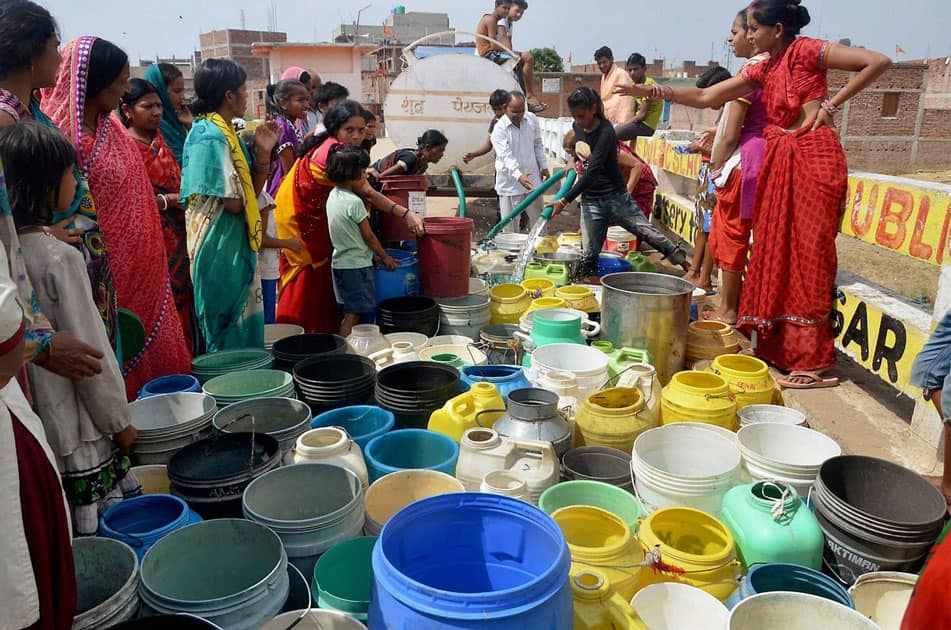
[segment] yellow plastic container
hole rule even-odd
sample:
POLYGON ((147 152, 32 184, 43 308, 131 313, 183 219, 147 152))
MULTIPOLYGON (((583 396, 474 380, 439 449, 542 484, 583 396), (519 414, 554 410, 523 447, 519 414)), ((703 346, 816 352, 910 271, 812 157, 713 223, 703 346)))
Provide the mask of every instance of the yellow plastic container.
POLYGON ((572 575, 571 582, 574 605, 574 617, 573 630, 629 630, 645 628, 629 603, 612 588, 607 579, 601 572, 594 570, 583 570, 572 575))
POLYGON ((519 284, 501 284, 492 288, 490 293, 491 301, 491 324, 513 324, 518 325, 520 317, 527 311, 532 302, 531 295, 519 284))
POLYGON ((559 247, 558 241, 555 237, 549 236, 545 236, 537 241, 535 247, 535 254, 547 254, 554 253, 559 247))
POLYGON ((593 569, 602 573, 615 591, 627 602, 636 594, 643 570, 640 565, 645 557, 632 533, 629 525, 621 518, 603 509, 590 506, 575 505, 559 509, 552 514, 552 518, 556 521, 566 537, 572 560, 570 571, 572 575, 581 571, 593 569))
POLYGON ((739 339, 734 329, 730 325, 716 321, 696 321, 689 324, 687 341, 686 360, 690 363, 706 359, 711 360, 723 354, 733 354, 739 351, 739 339))
POLYGON ((550 298, 555 297, 556 291, 556 284, 550 280, 542 278, 536 278, 525 280, 520 285, 529 292, 533 299, 542 298, 550 298))
POLYGON ((614 448, 629 454, 632 450, 635 439, 644 431, 659 426, 659 419, 648 407, 642 394, 638 389, 628 388, 613 388, 592 394, 586 398, 576 416, 573 432, 573 448, 584 446, 601 446, 614 448))
POLYGON ((760 404, 772 404, 777 390, 776 384, 770 375, 767 364, 761 360, 754 357, 734 354, 718 356, 713 362, 710 371, 720 376, 726 380, 735 396, 738 410, 749 405, 760 404))
POLYGON ((540 310, 545 310, 557 308, 565 308, 565 302, 563 299, 555 297, 541 297, 543 298, 534 299, 531 304, 526 313, 532 312, 540 310))
POLYGON ((428 423, 428 430, 444 434, 459 442, 466 431, 479 426, 491 428, 497 420, 504 415, 506 406, 501 395, 493 384, 481 382, 473 384, 469 391, 447 401, 443 407, 433 412, 428 423))
POLYGON ((686 584, 705 591, 724 603, 737 588, 737 579, 742 573, 742 566, 736 556, 734 539, 725 525, 714 517, 702 511, 685 507, 672 507, 658 510, 639 523, 637 536, 642 548, 654 555, 655 566, 641 571, 637 590, 656 583, 669 582, 686 584))
POLYGON ((576 233, 563 232, 557 238, 557 243, 562 247, 568 247, 582 244, 583 240, 581 234, 576 233))
POLYGON ((555 296, 564 299, 567 307, 589 313, 600 312, 600 306, 593 292, 590 288, 581 286, 568 286, 557 289, 555 296))
POLYGON ((674 375, 669 384, 662 390, 661 411, 661 423, 665 425, 677 422, 696 422, 719 426, 733 431, 737 430, 736 401, 728 383, 720 376, 709 372, 685 371, 674 375))

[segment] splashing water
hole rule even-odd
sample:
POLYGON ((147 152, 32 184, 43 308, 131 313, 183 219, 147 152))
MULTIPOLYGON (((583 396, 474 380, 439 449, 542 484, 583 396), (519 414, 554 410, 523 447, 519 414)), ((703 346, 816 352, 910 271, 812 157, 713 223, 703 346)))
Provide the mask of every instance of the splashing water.
POLYGON ((514 282, 520 282, 524 279, 524 275, 528 265, 533 259, 538 242, 546 230, 548 221, 545 217, 539 219, 530 232, 524 248, 516 261, 513 273, 514 282))

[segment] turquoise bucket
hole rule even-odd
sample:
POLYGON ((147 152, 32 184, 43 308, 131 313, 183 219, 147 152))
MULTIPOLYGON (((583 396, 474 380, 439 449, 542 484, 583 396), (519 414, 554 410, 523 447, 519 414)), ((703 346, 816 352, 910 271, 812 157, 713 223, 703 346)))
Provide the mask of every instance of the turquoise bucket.
POLYGON ((385 434, 370 441, 364 454, 371 483, 387 474, 401 470, 412 469, 421 469, 434 470, 453 475, 459 454, 459 446, 454 440, 443 434, 421 429, 402 429, 385 434))

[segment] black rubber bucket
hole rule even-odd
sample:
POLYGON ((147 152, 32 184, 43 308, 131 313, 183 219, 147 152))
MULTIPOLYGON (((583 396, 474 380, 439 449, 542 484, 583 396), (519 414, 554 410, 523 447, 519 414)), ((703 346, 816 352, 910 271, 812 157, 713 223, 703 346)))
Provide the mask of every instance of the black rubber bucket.
POLYGON ((206 519, 221 518, 243 518, 242 497, 244 490, 251 481, 268 471, 278 467, 281 462, 280 444, 276 438, 263 433, 231 433, 216 435, 199 441, 185 447, 173 456, 168 465, 167 473, 172 494, 181 498, 193 509, 206 519))
POLYGON ((273 360, 273 369, 277 369, 292 373, 295 366, 302 361, 316 356, 345 354, 347 347, 346 339, 337 335, 325 334, 304 334, 289 337, 279 340, 273 344, 272 350, 273 360))
POLYGON ((631 476, 631 456, 623 451, 609 447, 595 446, 584 446, 567 451, 562 459, 563 477, 567 480, 590 480, 602 482, 622 488, 633 493, 633 486, 631 476))
POLYGON ((401 297, 389 299, 381 303, 378 308, 378 323, 383 334, 406 332, 419 333, 431 337, 435 336, 439 330, 440 309, 437 303, 432 299, 423 297, 401 297))
POLYGON ((946 501, 939 491, 914 471, 884 460, 861 456, 840 456, 828 460, 821 467, 812 495, 816 516, 826 537, 824 563, 826 572, 849 586, 864 573, 885 571, 918 572, 929 550, 941 532, 945 519, 946 501))
POLYGON ((311 408, 315 415, 343 407, 372 403, 377 375, 376 364, 368 358, 356 355, 343 354, 315 357, 299 363, 294 371, 295 382, 299 391, 311 408))
POLYGON ((458 370, 452 367, 426 361, 396 364, 379 372, 376 389, 376 402, 380 407, 393 413, 396 419, 395 428, 426 428, 432 412, 440 408, 450 399, 461 393, 464 389, 458 370))

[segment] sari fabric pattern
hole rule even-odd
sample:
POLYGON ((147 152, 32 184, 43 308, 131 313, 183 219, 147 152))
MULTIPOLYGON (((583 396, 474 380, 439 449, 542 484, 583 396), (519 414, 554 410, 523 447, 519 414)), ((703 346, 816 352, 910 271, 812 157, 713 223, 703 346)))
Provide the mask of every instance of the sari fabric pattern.
POLYGON ((158 377, 189 372, 191 355, 187 347, 168 279, 168 266, 156 200, 146 170, 134 141, 114 114, 104 115, 98 119, 95 134, 84 133, 83 126, 90 55, 95 37, 81 37, 69 43, 64 50, 56 87, 45 91, 43 102, 48 107, 51 118, 76 145, 80 169, 88 176, 90 189, 104 237, 110 244, 111 265, 119 307, 127 309, 139 317, 145 327, 145 343, 142 349, 123 365, 127 396, 132 401, 144 384, 158 377))
POLYGON ((766 149, 757 189, 752 257, 741 300, 739 326, 746 334, 756 333, 756 355, 785 370, 819 370, 835 364, 834 340, 831 317, 837 261, 835 240, 847 187, 847 162, 838 136, 828 126, 813 130, 808 126, 792 131, 787 130, 799 118, 804 103, 825 98, 827 91, 825 60, 829 42, 801 37, 768 61, 743 68, 743 74, 752 84, 763 87, 763 101, 771 124, 765 129, 766 149))
POLYGON ((257 251, 251 234, 256 234, 258 247, 261 235, 260 215, 253 191, 245 148, 235 136, 245 168, 241 169, 233 157, 235 153, 226 133, 221 127, 223 120, 216 114, 198 118, 186 141, 183 161, 182 200, 187 201, 186 224, 196 319, 208 352, 247 347, 263 347, 264 315, 260 277, 257 271, 257 251), (244 205, 245 213, 235 214, 225 210, 225 199, 240 199, 244 205), (249 222, 255 220, 256 213, 256 227, 249 227, 249 222))
POLYGON ((334 185, 326 176, 325 170, 330 151, 342 143, 329 139, 297 161, 282 183, 276 198, 275 217, 279 239, 299 238, 305 247, 300 253, 284 249, 280 262, 281 275, 277 319, 281 323, 293 323, 304 327, 310 333, 334 333, 338 329, 339 321, 333 287, 331 264, 332 247, 326 210, 327 199, 334 185))

